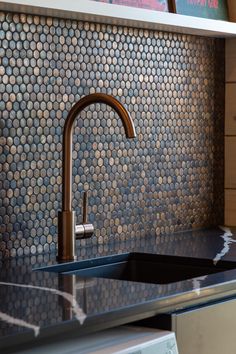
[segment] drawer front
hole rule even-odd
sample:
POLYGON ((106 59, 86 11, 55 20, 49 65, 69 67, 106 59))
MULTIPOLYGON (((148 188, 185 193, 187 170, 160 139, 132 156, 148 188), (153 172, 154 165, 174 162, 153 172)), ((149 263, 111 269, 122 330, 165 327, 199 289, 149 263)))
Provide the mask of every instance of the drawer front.
POLYGON ((228 83, 226 84, 225 99, 225 135, 236 135, 236 83, 228 83))
POLYGON ((228 226, 236 226, 236 190, 225 189, 225 225, 228 226))

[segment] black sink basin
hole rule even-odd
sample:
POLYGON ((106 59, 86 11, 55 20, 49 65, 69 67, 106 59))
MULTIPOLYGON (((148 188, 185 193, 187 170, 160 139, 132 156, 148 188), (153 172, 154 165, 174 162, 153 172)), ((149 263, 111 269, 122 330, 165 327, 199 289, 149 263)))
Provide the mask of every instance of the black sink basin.
POLYGON ((183 257, 162 255, 158 255, 143 253, 130 253, 126 254, 109 256, 71 263, 66 263, 39 269, 37 270, 49 271, 66 274, 75 274, 78 276, 85 278, 91 277, 104 278, 123 280, 138 282, 161 284, 166 284, 181 281, 236 268, 236 264, 234 262, 224 261, 219 261, 215 266, 211 260, 183 257))

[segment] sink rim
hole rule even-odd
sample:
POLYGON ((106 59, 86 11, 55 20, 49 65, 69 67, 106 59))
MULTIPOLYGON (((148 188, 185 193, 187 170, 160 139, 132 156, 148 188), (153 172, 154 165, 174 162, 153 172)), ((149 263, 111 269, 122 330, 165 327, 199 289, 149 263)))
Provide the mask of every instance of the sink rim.
POLYGON ((85 259, 80 261, 62 262, 47 266, 34 268, 33 271, 41 271, 59 273, 63 273, 82 270, 107 265, 111 265, 119 262, 123 262, 135 259, 136 260, 143 260, 148 262, 155 261, 166 263, 170 261, 179 265, 202 267, 210 267, 214 269, 222 268, 223 266, 224 271, 236 269, 236 262, 225 260, 220 260, 215 265, 212 259, 181 256, 161 254, 156 253, 140 252, 126 252, 126 253, 106 255, 106 256, 85 259))

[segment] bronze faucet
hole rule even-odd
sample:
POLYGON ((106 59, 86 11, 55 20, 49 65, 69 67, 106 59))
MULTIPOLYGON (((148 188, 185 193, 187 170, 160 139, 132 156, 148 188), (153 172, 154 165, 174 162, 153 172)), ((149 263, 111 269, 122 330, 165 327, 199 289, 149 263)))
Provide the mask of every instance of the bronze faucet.
POLYGON ((57 259, 60 261, 71 261, 76 259, 75 250, 75 237, 80 239, 84 238, 91 237, 94 231, 93 225, 87 222, 87 193, 84 197, 84 202, 83 225, 75 225, 75 213, 72 209, 72 137, 73 123, 80 112, 89 105, 95 103, 105 103, 114 109, 120 117, 123 123, 126 135, 129 138, 134 138, 136 134, 132 118, 122 104, 117 100, 111 96, 100 93, 95 93, 84 97, 77 102, 72 108, 69 113, 65 123, 63 135, 62 177, 62 210, 58 214, 58 255, 57 259))

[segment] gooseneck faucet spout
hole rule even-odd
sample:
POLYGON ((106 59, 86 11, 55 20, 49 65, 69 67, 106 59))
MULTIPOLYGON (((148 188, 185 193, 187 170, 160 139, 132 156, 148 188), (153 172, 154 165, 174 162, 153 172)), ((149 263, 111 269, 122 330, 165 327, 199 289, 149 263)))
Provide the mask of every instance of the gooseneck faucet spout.
POLYGON ((106 104, 114 109, 122 120, 126 135, 129 138, 134 138, 136 135, 133 121, 126 109, 120 102, 113 97, 102 93, 95 93, 84 97, 77 102, 72 108, 69 113, 65 123, 63 135, 63 145, 62 168, 62 210, 58 215, 58 255, 57 259, 60 261, 70 261, 76 259, 75 250, 75 234, 77 233, 79 238, 86 238, 92 236, 93 230, 93 226, 90 224, 84 224, 75 226, 75 213, 72 209, 72 152, 73 124, 76 118, 81 111, 91 104, 98 103, 102 103, 106 104))

